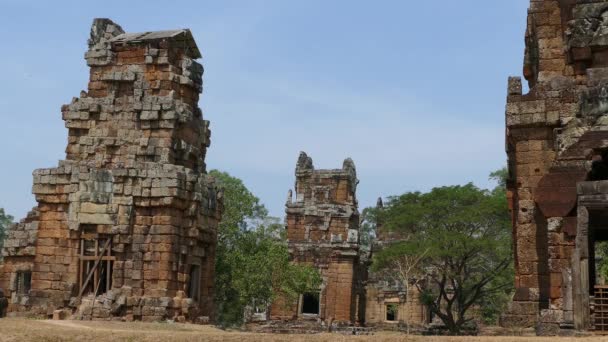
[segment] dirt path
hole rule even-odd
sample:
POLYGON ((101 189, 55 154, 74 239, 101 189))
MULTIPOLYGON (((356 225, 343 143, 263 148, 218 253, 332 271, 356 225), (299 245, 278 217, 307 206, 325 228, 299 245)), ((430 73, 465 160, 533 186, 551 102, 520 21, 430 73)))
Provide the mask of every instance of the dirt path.
POLYGON ((83 329, 104 330, 104 328, 96 327, 91 327, 85 326, 74 321, 62 320, 43 320, 39 322, 70 328, 83 329))
POLYGON ((386 332, 379 332, 371 336, 346 336, 335 334, 301 335, 282 335, 224 331, 215 327, 189 324, 128 322, 31 320, 31 319, 10 318, 0 320, 0 341, 14 342, 21 341, 51 342, 66 341, 106 342, 135 341, 161 341, 165 342, 182 341, 201 341, 212 342, 216 341, 249 342, 259 341, 270 342, 299 342, 308 341, 337 342, 360 341, 383 342, 403 341, 410 342, 556 342, 578 342, 599 341, 608 342, 608 337, 565 338, 561 337, 507 336, 452 337, 418 336, 406 336, 402 334, 386 332))
POLYGON ((54 320, 40 320, 36 322, 74 329, 81 329, 97 331, 105 331, 118 332, 135 333, 139 332, 146 333, 150 333, 150 330, 154 330, 158 333, 191 332, 200 332, 227 333, 219 329, 210 326, 206 326, 190 324, 162 323, 148 323, 155 326, 160 325, 161 329, 150 329, 150 327, 143 324, 147 323, 137 323, 105 322, 106 326, 103 322, 95 321, 54 320), (124 328, 119 327, 124 324, 124 328))

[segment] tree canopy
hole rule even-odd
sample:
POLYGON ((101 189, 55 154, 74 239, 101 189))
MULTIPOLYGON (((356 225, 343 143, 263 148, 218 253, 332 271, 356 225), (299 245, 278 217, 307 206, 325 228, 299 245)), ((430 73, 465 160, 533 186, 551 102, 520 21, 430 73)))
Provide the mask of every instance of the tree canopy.
POLYGON ((376 238, 375 233, 376 235, 377 208, 373 207, 367 207, 369 208, 364 208, 361 214, 359 230, 360 244, 361 249, 363 253, 361 254, 366 255, 371 250, 373 242, 376 238))
MULTIPOLYGON (((9 226, 13 223, 14 218, 10 215, 6 214, 4 209, 0 207, 0 250, 3 246, 3 242, 6 237, 9 226)), ((1 252, 0 254, 0 260, 2 257, 1 252)))
POLYGON ((241 180, 223 172, 214 170, 209 173, 216 178, 224 191, 224 214, 218 229, 218 244, 216 252, 216 285, 217 321, 222 327, 243 324, 245 309, 250 305, 269 305, 278 294, 289 299, 294 298, 300 293, 319 286, 321 279, 317 271, 313 268, 291 264, 284 234, 284 227, 277 218, 270 217, 266 208, 260 203, 259 199, 248 190, 241 180))
POLYGON ((504 167, 491 173, 490 174, 489 178, 497 182, 497 186, 496 189, 506 189, 506 185, 509 173, 507 167, 504 167))
POLYGON ((466 313, 474 306, 483 308, 489 298, 503 297, 512 286, 511 261, 512 256, 510 221, 503 183, 492 190, 479 189, 472 184, 461 186, 449 186, 434 188, 429 193, 411 192, 390 198, 383 208, 377 215, 386 229, 397 231, 404 237, 403 241, 392 244, 374 256, 373 269, 378 270, 393 267, 393 261, 404 256, 419 257, 421 266, 417 273, 417 278, 424 277, 424 282, 416 282, 423 293, 423 300, 453 334, 459 334, 472 317, 466 313))

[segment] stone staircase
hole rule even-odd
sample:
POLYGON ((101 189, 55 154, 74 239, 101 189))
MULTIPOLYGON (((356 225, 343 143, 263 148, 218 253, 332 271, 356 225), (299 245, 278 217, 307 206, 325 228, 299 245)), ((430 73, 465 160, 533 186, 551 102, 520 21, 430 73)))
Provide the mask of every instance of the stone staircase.
POLYGON ((247 330, 259 333, 288 334, 314 334, 326 332, 328 331, 327 327, 315 321, 271 321, 259 324, 247 324, 247 330))
POLYGON ((348 327, 340 327, 333 329, 332 328, 332 332, 345 335, 373 335, 375 330, 374 328, 370 327, 364 327, 350 326, 348 327))
POLYGON ((345 326, 333 326, 329 330, 327 325, 323 323, 315 321, 269 321, 271 322, 247 324, 247 330, 254 332, 261 333, 286 334, 311 334, 326 333, 330 332, 345 335, 373 335, 375 329, 371 327, 345 326))

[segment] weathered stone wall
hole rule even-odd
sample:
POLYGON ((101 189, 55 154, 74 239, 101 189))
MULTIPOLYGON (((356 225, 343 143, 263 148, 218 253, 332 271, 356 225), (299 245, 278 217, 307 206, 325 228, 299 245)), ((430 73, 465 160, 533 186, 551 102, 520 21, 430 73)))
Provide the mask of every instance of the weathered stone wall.
POLYGON ((18 300, 11 301, 10 311, 24 310, 47 315, 58 309, 69 309, 81 317, 108 318, 115 316, 132 319, 157 320, 165 318, 194 319, 199 316, 212 317, 214 264, 217 225, 222 211, 222 201, 213 179, 206 174, 204 159, 210 139, 209 122, 204 120, 197 101, 202 88, 202 66, 195 61, 200 55, 189 30, 162 31, 134 34, 124 33, 121 27, 107 19, 96 19, 93 24, 86 59, 91 69, 88 90, 62 107, 62 115, 68 130, 66 158, 58 167, 35 170, 33 192, 38 203, 34 216, 11 229, 4 250, 6 274, 15 274, 17 265, 31 269, 31 289, 18 300), (109 257, 97 263, 108 266, 104 274, 111 283, 107 292, 100 288, 102 274, 91 275, 93 292, 82 290, 94 261, 101 258, 87 256, 92 244, 97 244, 94 253, 109 257), (197 284, 201 289, 189 289, 190 284, 197 284), (196 293, 196 298, 189 297, 187 293, 196 293), (193 276, 201 279, 191 282, 193 276))
POLYGON ((581 288, 576 286, 580 280, 581 258, 587 260, 588 255, 576 255, 580 207, 577 203, 577 183, 587 180, 594 160, 599 161, 608 144, 607 109, 605 97, 608 80, 608 3, 604 0, 532 0, 529 8, 524 65, 524 74, 531 90, 523 95, 521 79, 509 78, 506 118, 506 140, 510 178, 508 183, 510 207, 512 211, 516 278, 515 282, 516 292, 509 312, 503 319, 503 325, 532 326, 540 324, 545 331, 554 332, 559 328, 575 325, 579 328, 586 328, 575 322, 580 315, 573 312, 576 305, 575 294, 581 295, 581 288))
POLYGON ((27 216, 18 223, 9 228, 3 247, 3 260, 2 265, 3 269, 0 269, 0 288, 4 289, 5 296, 9 297, 9 302, 16 311, 26 311, 29 303, 29 295, 16 292, 16 276, 17 272, 32 271, 35 254, 39 221, 39 213, 35 207, 27 216))
POLYGON ((358 232, 359 216, 355 194, 358 181, 354 164, 350 159, 345 160, 342 169, 328 170, 315 170, 311 159, 305 153, 301 153, 296 168, 295 200, 290 190, 286 207, 287 235, 290 253, 294 262, 313 266, 320 270, 323 280, 320 291, 320 309, 318 315, 302 315, 301 310, 301 301, 297 303, 286 303, 280 298, 271 307, 270 319, 317 319, 324 322, 349 324, 357 321, 357 298, 362 292, 359 285, 359 241, 358 232))
POLYGON ((376 281, 371 281, 366 287, 366 311, 365 322, 367 326, 382 327, 385 329, 397 329, 399 325, 405 324, 412 326, 420 326, 428 323, 428 312, 426 307, 420 303, 420 292, 413 286, 410 288, 406 296, 406 290, 397 285, 388 282, 376 281), (392 304, 397 306, 396 316, 394 321, 387 321, 387 305, 392 304))

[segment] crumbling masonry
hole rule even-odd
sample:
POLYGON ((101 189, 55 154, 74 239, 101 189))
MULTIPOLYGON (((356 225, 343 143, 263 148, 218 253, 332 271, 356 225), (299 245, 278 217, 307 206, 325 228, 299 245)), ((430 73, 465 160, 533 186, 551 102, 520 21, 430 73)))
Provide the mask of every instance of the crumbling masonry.
POLYGON ((204 120, 197 104, 202 88, 202 66, 194 60, 201 56, 189 29, 126 34, 120 26, 107 19, 94 19, 85 59, 90 67, 89 90, 62 107, 62 115, 69 133, 65 160, 59 162, 59 167, 35 170, 33 189, 38 205, 24 220, 10 229, 3 251, 4 265, 0 272, 0 284, 10 298, 9 311, 62 316, 73 313, 75 318, 160 320, 168 318, 205 321, 212 318, 214 270, 217 225, 222 211, 222 196, 211 177, 206 174, 204 159, 210 140, 209 122, 204 120))
POLYGON ((303 320, 320 321, 327 324, 350 325, 364 318, 364 313, 359 313, 360 307, 364 307, 365 303, 362 297, 362 286, 359 259, 359 216, 355 194, 358 182, 354 162, 346 158, 341 169, 327 170, 315 170, 311 158, 301 152, 296 167, 295 200, 290 189, 286 205, 287 234, 289 250, 293 261, 300 264, 310 265, 320 270, 323 280, 321 287, 317 292, 302 294, 296 303, 286 303, 280 299, 271 306, 270 318, 274 320, 303 320))
POLYGON ((357 208, 356 191, 358 181, 354 164, 351 159, 345 159, 342 169, 324 170, 315 170, 312 159, 302 152, 296 166, 295 199, 293 192, 289 191, 286 206, 286 225, 289 250, 292 261, 299 264, 309 265, 319 270, 323 281, 318 291, 301 294, 295 302, 291 303, 280 297, 270 306, 270 324, 262 326, 260 331, 271 332, 317 332, 326 329, 364 334, 368 329, 360 326, 379 327, 386 329, 402 329, 403 325, 420 326, 428 322, 428 312, 419 300, 420 295, 413 285, 409 292, 387 275, 369 271, 371 255, 392 243, 401 241, 400 237, 378 224, 377 237, 371 252, 360 249, 359 232, 359 213, 357 208))
POLYGON ((608 307, 605 297, 605 290, 597 281, 594 249, 596 241, 608 240, 608 97, 608 0, 532 0, 528 16, 524 73, 530 88, 527 94, 522 94, 522 84, 519 78, 509 78, 506 118, 506 141, 510 177, 508 187, 512 213, 516 275, 515 280, 516 291, 509 312, 503 317, 502 324, 509 326, 536 326, 539 333, 553 334, 564 328, 608 330, 608 326, 602 317, 608 307), (595 300, 595 312, 591 311, 595 300))

